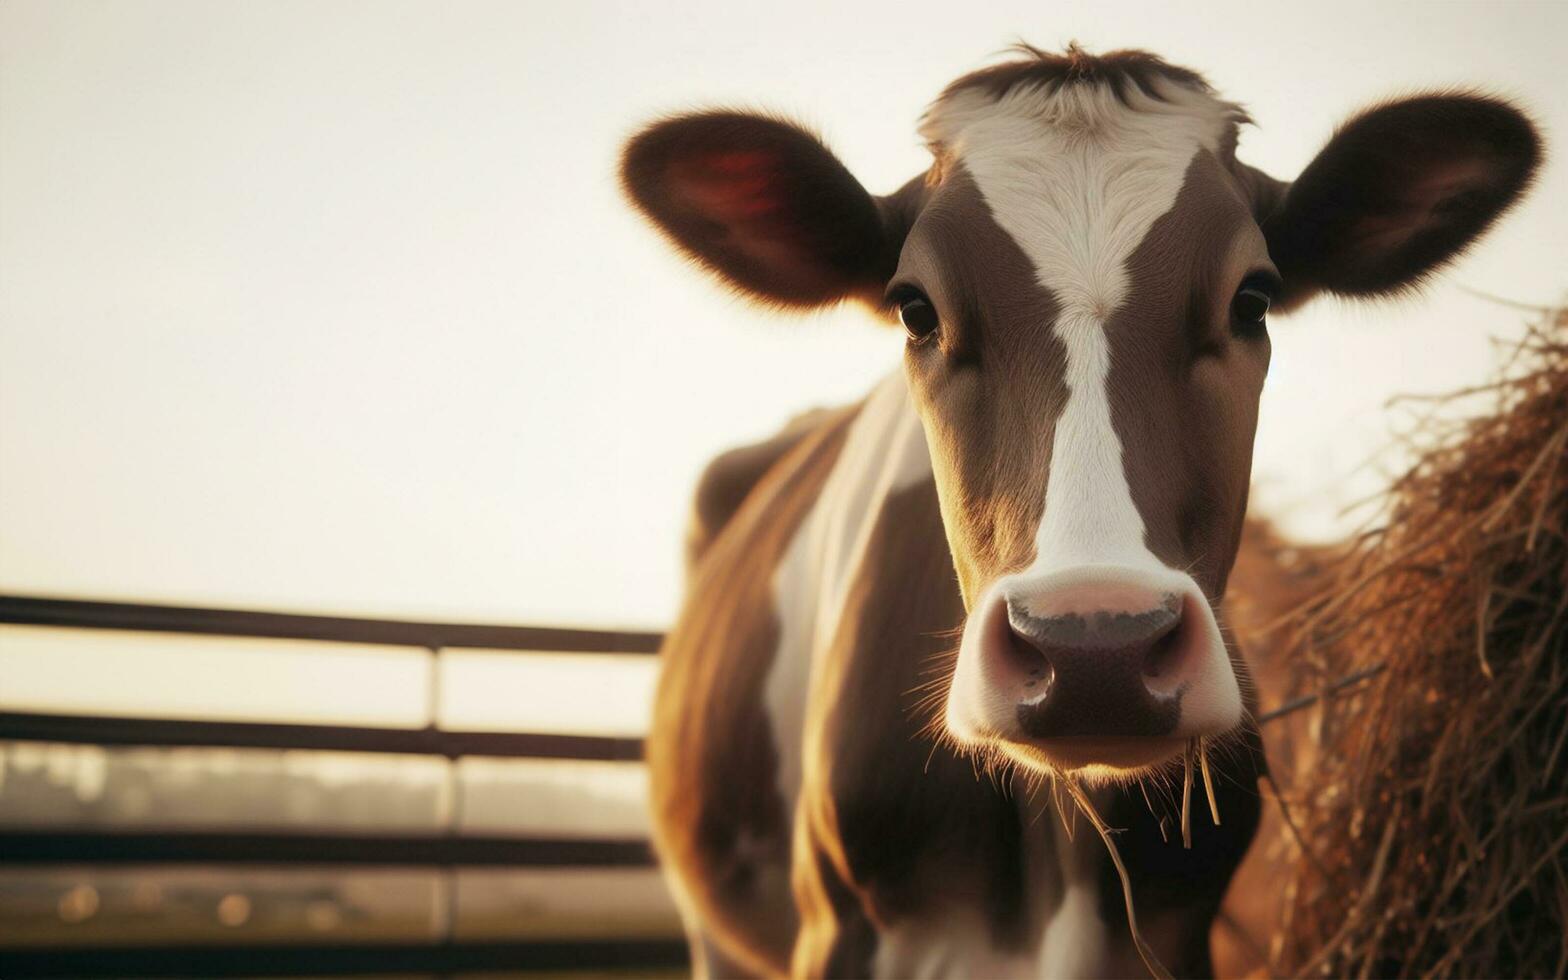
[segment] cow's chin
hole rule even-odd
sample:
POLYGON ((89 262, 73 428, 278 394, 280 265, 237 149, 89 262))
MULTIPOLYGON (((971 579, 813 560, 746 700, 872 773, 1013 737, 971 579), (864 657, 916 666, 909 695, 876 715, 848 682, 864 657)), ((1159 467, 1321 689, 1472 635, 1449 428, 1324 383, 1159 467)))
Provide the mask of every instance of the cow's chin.
POLYGON ((1006 757, 1024 769, 1052 775, 1067 775, 1091 784, 1129 782, 1174 764, 1182 758, 1188 740, 1180 737, 1103 737, 1075 736, 1037 740, 1010 740, 998 742, 996 747, 1006 757))

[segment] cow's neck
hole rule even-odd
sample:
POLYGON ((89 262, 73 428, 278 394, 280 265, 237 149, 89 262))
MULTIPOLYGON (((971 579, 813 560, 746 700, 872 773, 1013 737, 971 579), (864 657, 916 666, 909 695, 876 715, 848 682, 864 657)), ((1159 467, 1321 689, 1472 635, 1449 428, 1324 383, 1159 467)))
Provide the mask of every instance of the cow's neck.
MULTIPOLYGON (((1143 971, 1125 924, 1119 878, 1094 827, 1073 809, 1066 793, 978 773, 973 762, 931 742, 927 713, 911 711, 912 697, 947 653, 964 612, 943 528, 926 445, 902 376, 895 373, 875 388, 852 425, 832 474, 778 568, 773 587, 783 635, 767 684, 769 717, 780 756, 780 794, 797 818, 795 846, 812 848, 807 881, 796 880, 805 926, 797 966, 828 972, 912 974, 1077 975, 1143 971)), ((1156 808, 1167 808, 1167 843, 1139 788, 1098 788, 1089 794, 1108 825, 1126 830, 1117 838, 1133 876, 1142 930, 1172 969, 1203 969, 1208 920, 1238 855, 1222 854, 1205 814, 1195 812, 1196 850, 1182 850, 1176 802, 1154 792, 1156 808)), ((1248 819, 1234 789, 1221 788, 1228 830, 1248 819)))
POLYGON ((806 947, 819 938, 818 963, 835 962, 842 970, 890 975, 992 972, 1001 975, 1070 975, 1098 970, 1109 938, 1099 915, 1104 850, 1088 823, 1076 819, 1072 836, 1047 794, 1000 786, 922 731, 928 716, 911 712, 911 694, 941 660, 964 613, 943 529, 923 433, 900 372, 882 381, 860 411, 829 481, 779 567, 774 588, 783 635, 767 684, 770 718, 781 754, 779 794, 800 818, 796 841, 819 851, 806 914, 806 947), (877 923, 844 921, 869 906, 877 923))

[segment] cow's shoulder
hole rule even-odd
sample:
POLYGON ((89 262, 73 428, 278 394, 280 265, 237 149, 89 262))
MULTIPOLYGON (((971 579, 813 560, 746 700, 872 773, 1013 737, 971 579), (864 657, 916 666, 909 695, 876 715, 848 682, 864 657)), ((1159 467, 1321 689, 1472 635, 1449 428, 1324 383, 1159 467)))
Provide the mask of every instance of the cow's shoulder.
POLYGON ((766 439, 722 452, 707 465, 698 479, 687 529, 686 546, 687 568, 692 568, 710 549, 714 541, 767 474, 814 433, 829 425, 842 414, 842 410, 820 408, 805 412, 793 418, 778 432, 766 439))
POLYGON ((791 811, 784 789, 786 760, 798 756, 798 735, 780 740, 768 683, 785 641, 785 627, 798 625, 780 609, 775 587, 778 570, 814 508, 836 464, 859 405, 799 416, 772 439, 720 455, 699 481, 692 522, 687 579, 682 607, 665 638, 652 725, 645 743, 654 839, 684 906, 721 953, 764 974, 786 970, 797 927, 789 880, 791 811))

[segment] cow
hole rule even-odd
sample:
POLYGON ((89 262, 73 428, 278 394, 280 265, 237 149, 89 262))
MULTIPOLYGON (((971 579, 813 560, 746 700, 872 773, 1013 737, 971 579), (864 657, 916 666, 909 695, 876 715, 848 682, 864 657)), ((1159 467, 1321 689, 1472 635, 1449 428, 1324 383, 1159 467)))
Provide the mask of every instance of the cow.
POLYGON ((1243 108, 1218 96, 1199 74, 1142 51, 1049 53, 1024 47, 947 85, 920 120, 931 166, 888 196, 871 196, 818 138, 784 118, 740 111, 697 112, 657 121, 628 140, 620 164, 625 195, 679 250, 731 288, 770 307, 801 310, 858 300, 906 330, 903 363, 856 405, 803 415, 771 441, 719 457, 698 481, 683 604, 667 636, 647 747, 654 842, 691 938, 695 970, 710 975, 935 977, 1209 975, 1209 927, 1259 819, 1263 757, 1246 663, 1226 631, 1222 602, 1245 516, 1259 399, 1271 356, 1267 319, 1321 294, 1375 298, 1409 291, 1467 247, 1525 193, 1543 153, 1528 117, 1502 99, 1462 89, 1383 102, 1350 118, 1292 183, 1274 179, 1236 158, 1243 108))

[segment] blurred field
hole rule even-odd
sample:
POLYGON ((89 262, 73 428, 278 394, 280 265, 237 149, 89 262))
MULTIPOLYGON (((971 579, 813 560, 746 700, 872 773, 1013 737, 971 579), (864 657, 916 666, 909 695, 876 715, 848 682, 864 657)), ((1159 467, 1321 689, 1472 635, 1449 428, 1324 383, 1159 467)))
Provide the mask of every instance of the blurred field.
MULTIPOLYGON (((12 946, 112 944, 411 941, 440 939, 448 909, 448 881, 437 872, 321 868, 301 870, 149 868, 131 870, 55 869, 45 872, 0 871, 0 943, 12 946)), ((454 937, 461 940, 678 938, 681 928, 656 870, 538 869, 527 871, 464 871, 456 874, 454 937)))
MULTIPOLYGON (((472 835, 596 840, 646 837, 646 778, 641 763, 527 758, 421 756, 373 753, 198 747, 110 747, 27 741, 0 742, 0 831, 160 832, 167 831, 359 835, 472 835)), ((680 926, 658 871, 652 867, 387 868, 367 866, 0 865, 0 946, 328 944, 680 938, 680 926)), ((104 711, 182 714, 157 701, 155 692, 191 662, 214 664, 234 651, 221 639, 81 630, 48 630, 0 625, 0 667, 26 667, 29 656, 86 659, 93 669, 0 690, 0 710, 58 710, 57 700, 85 692, 104 711)), ((479 731, 497 724, 499 705, 511 704, 519 724, 548 732, 560 699, 550 684, 614 689, 622 700, 647 701, 650 657, 545 655, 538 664, 524 663, 530 655, 483 652, 454 655, 442 662, 451 675, 438 711, 447 722, 479 731)), ((386 655, 333 648, 337 670, 367 669, 359 681, 377 688, 366 722, 420 724, 412 706, 430 703, 427 671, 385 675, 386 655), (413 682, 412 693, 388 689, 413 682)), ((332 719, 327 701, 303 704, 255 685, 229 698, 232 685, 213 685, 204 702, 212 717, 332 719)), ((614 733, 639 736, 643 718, 604 701, 614 733)), ((289 669, 289 641, 255 641, 245 645, 265 658, 284 653, 274 669, 289 669)), ((587 711, 574 720, 576 729, 594 734, 599 716, 587 711)))

